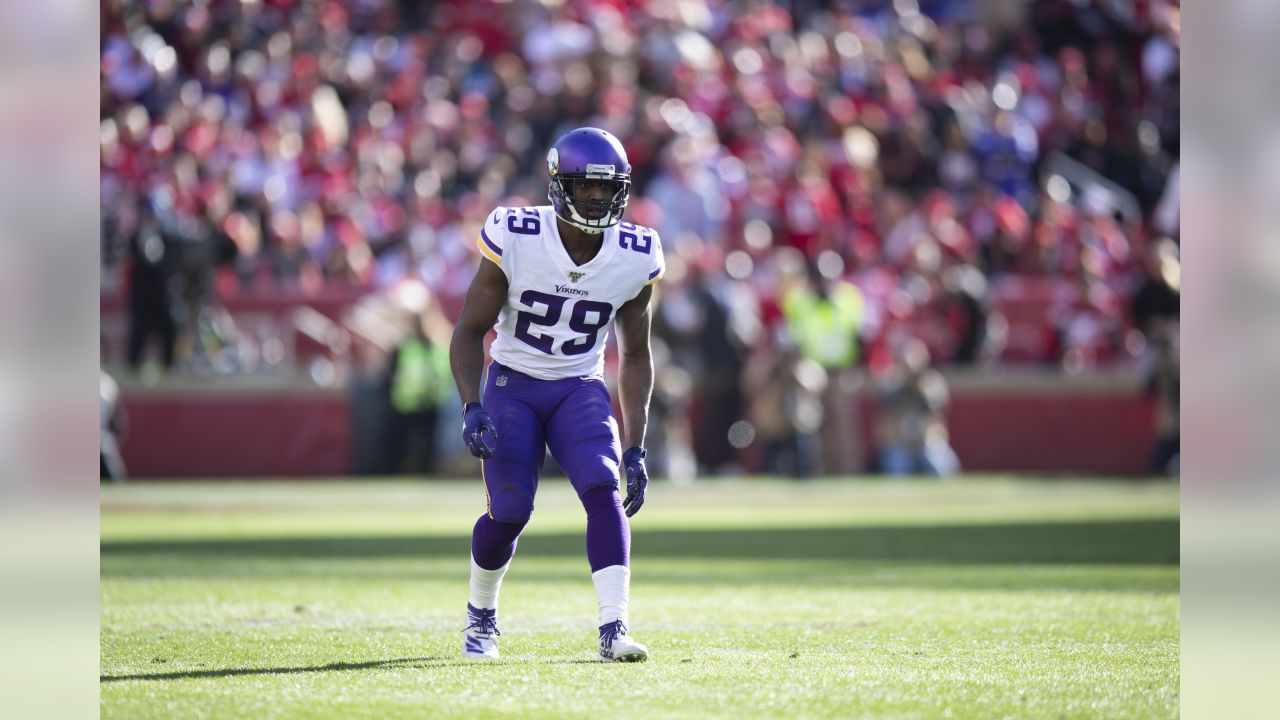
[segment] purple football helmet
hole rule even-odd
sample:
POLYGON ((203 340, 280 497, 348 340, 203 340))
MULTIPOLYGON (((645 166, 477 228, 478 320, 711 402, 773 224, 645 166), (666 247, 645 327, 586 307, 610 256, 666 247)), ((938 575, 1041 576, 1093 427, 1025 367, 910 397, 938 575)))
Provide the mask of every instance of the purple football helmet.
POLYGON ((631 167, 621 143, 614 135, 596 128, 586 127, 570 131, 558 139, 548 153, 547 160, 550 179, 548 197, 557 215, 566 222, 590 234, 598 234, 620 222, 629 198, 631 167), (611 200, 590 200, 578 197, 577 183, 607 181, 612 189, 611 200))

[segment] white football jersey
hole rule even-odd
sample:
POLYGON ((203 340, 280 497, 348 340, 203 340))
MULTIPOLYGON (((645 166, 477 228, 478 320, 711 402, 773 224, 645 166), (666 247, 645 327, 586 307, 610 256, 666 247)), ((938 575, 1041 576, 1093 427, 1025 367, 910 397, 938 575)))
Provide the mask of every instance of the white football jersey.
POLYGON ((489 351, 495 361, 541 380, 602 375, 608 328, 619 308, 662 277, 665 267, 658 234, 654 230, 624 222, 604 230, 602 247, 593 259, 579 266, 570 257, 559 236, 554 209, 550 206, 497 209, 488 216, 476 241, 483 256, 501 267, 509 283, 508 297, 496 323, 497 337, 489 351))

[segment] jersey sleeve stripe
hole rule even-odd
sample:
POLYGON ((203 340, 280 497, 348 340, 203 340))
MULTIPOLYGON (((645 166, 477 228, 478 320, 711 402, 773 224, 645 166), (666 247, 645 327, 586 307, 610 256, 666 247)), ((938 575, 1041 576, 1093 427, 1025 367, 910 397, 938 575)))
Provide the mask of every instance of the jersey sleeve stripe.
POLYGON ((488 237, 483 226, 480 232, 480 238, 489 249, 498 256, 502 256, 502 249, 491 241, 488 237))
POLYGON ((658 268, 649 274, 648 279, 653 280, 660 276, 662 272, 662 268, 658 268))
POLYGON ((484 256, 496 264, 501 266, 501 256, 492 251, 482 236, 477 236, 476 244, 484 256))

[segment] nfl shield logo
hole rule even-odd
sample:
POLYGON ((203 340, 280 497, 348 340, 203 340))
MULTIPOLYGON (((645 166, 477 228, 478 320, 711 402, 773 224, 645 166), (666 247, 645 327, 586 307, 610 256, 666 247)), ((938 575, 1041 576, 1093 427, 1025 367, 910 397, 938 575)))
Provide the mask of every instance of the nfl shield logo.
POLYGON ((505 374, 500 374, 497 379, 495 383, 496 387, 506 387, 508 380, 508 376, 505 374))
POLYGON ((579 281, 585 274, 581 272, 575 272, 571 271, 568 274, 571 281, 575 283, 579 281))

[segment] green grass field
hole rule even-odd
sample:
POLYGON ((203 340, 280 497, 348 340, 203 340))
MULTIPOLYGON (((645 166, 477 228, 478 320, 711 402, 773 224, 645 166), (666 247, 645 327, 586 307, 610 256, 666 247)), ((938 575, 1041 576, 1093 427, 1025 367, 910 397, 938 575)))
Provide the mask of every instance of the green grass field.
POLYGON ((500 619, 503 660, 489 664, 460 658, 471 524, 484 506, 479 482, 133 484, 102 490, 101 623, 101 709, 103 718, 708 718, 1174 718, 1179 714, 1179 579, 1178 486, 1171 484, 967 478, 949 483, 710 481, 684 488, 655 482, 644 510, 633 521, 631 628, 653 653, 648 664, 595 663, 595 602, 584 552, 582 511, 563 479, 544 479, 536 513, 504 584, 500 619))

